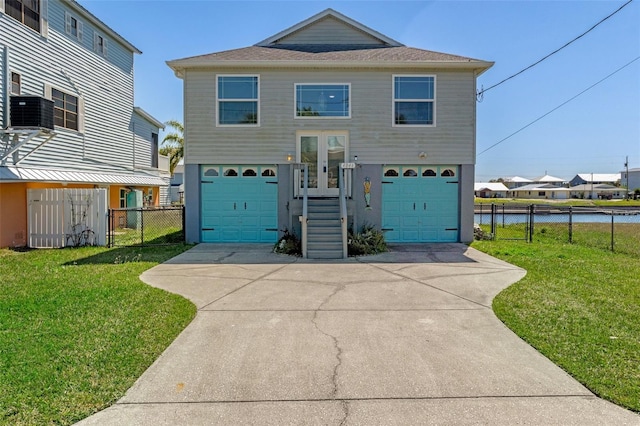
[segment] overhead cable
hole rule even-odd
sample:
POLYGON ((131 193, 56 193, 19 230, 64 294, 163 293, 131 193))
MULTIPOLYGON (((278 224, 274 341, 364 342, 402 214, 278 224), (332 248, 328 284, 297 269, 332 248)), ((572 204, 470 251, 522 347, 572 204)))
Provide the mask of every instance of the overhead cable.
POLYGON ((571 98, 539 117, 533 121, 514 132, 508 136, 499 141, 477 154, 477 157, 481 155, 517 134, 527 128, 539 121, 560 108, 578 97, 593 88, 624 69, 640 59, 640 56, 639 56, 629 62, 595 83, 590 86, 571 98))
POLYGON ((629 0, 612 13, 601 20, 594 25, 586 31, 565 44, 559 48, 518 72, 489 87, 486 89, 483 88, 477 92, 476 96, 478 101, 482 100, 484 93, 494 88, 519 75, 530 69, 557 53, 571 44, 584 36, 590 32, 605 21, 610 18, 632 2, 634 0, 629 0))

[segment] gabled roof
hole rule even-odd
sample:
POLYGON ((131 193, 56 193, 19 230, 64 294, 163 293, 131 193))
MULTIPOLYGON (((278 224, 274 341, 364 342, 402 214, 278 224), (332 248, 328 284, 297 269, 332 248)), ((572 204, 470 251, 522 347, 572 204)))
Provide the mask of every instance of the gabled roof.
POLYGON ((503 179, 504 182, 525 183, 529 183, 533 182, 532 180, 518 176, 513 176, 515 177, 508 177, 503 179))
POLYGON ((450 68, 475 70, 478 75, 490 68, 494 63, 461 56, 408 47, 361 24, 331 9, 328 9, 312 17, 253 46, 180 59, 167 61, 178 77, 183 77, 185 69, 194 69, 230 67, 240 67, 279 68, 289 66, 301 68, 450 68), (357 40, 359 44, 351 44, 339 38, 325 37, 326 31, 312 31, 313 27, 328 19, 332 20, 351 31, 356 31, 365 37, 357 40), (309 31, 308 38, 293 37, 305 31, 309 31))
POLYGON ((141 117, 148 121, 148 122, 161 129, 165 129, 165 125, 161 122, 152 116, 142 108, 134 106, 133 111, 141 117))
POLYGON ((605 174, 583 173, 577 175, 580 179, 589 182, 618 182, 621 178, 621 173, 605 174))
POLYGON ((544 176, 537 177, 533 179, 533 182, 544 183, 551 183, 555 182, 558 183, 562 183, 566 181, 564 179, 548 175, 544 175, 544 176))
POLYGON ((513 192, 528 191, 536 191, 540 190, 551 191, 560 191, 558 192, 568 191, 569 189, 567 188, 555 186, 549 183, 546 184, 542 183, 535 183, 516 188, 513 188, 509 191, 513 192))
POLYGON ((402 46, 404 45, 352 19, 330 8, 325 10, 295 25, 256 44, 263 47, 270 46, 277 44, 287 44, 286 40, 294 34, 305 30, 313 26, 326 19, 334 19, 351 28, 355 31, 359 31, 371 39, 371 44, 380 44, 388 46, 402 46))
POLYGON ((499 182, 479 182, 474 184, 474 191, 480 191, 487 190, 495 192, 500 192, 509 191, 509 190, 503 183, 499 182))

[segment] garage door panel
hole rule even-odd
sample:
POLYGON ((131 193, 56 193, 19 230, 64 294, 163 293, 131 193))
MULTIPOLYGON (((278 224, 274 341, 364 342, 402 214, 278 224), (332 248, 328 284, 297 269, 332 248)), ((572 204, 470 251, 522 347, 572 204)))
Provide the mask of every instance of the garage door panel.
POLYGON ((203 242, 275 242, 277 238, 277 204, 277 170, 272 166, 242 166, 227 165, 223 166, 203 166, 202 174, 211 169, 219 171, 219 175, 202 176, 201 191, 201 237, 203 242), (262 171, 269 169, 268 175, 262 176, 262 171), (237 176, 226 176, 236 172, 237 176), (266 181, 273 182, 267 185, 266 181))

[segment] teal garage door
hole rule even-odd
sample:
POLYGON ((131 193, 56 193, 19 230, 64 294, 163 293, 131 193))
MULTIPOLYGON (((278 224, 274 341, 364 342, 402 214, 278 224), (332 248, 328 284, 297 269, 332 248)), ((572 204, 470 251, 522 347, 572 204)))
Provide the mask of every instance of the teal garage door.
POLYGON ((382 198, 382 228, 385 232, 385 239, 389 242, 459 242, 459 225, 458 168, 454 166, 385 166, 383 173, 382 198))
POLYGON ((276 166, 247 165, 213 166, 201 166, 201 242, 211 243, 216 242, 277 242, 277 170, 276 166))

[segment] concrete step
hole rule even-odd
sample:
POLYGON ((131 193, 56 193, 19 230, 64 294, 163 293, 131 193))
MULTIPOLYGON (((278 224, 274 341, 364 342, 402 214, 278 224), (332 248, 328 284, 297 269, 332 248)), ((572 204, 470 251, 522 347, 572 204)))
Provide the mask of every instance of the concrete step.
POLYGON ((342 254, 342 250, 308 250, 308 255, 306 256, 310 259, 341 259, 343 258, 342 254))
POLYGON ((337 219, 309 219, 307 223, 308 228, 330 228, 334 227, 341 228, 341 223, 339 218, 337 219))
POLYGON ((342 244, 342 238, 341 234, 309 234, 307 241, 309 247, 317 243, 333 243, 342 244))

